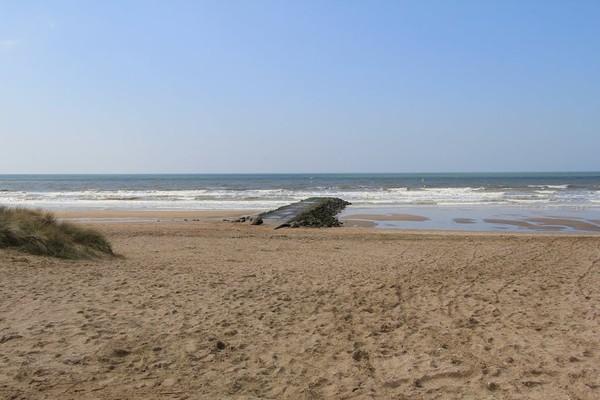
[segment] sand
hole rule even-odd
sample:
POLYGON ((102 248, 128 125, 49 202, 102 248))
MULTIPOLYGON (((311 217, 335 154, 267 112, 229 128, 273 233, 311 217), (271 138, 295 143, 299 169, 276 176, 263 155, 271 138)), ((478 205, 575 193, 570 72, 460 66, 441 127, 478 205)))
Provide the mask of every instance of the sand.
POLYGON ((230 399, 273 398, 310 399, 390 398, 403 399, 465 398, 482 399, 600 399, 600 235, 539 233, 535 234, 418 232, 353 228, 279 230, 204 219, 197 221, 176 219, 172 222, 149 221, 93 224, 110 238, 121 258, 86 261, 66 261, 0 250, 0 399, 230 399))

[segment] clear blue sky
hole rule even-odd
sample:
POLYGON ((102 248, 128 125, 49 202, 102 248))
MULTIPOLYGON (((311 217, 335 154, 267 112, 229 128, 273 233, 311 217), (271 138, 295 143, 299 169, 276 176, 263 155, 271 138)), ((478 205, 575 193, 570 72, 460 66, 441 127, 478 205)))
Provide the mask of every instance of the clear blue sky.
POLYGON ((600 0, 353 1, 199 1, 0 1, 0 173, 348 172, 561 171, 600 170, 600 0))

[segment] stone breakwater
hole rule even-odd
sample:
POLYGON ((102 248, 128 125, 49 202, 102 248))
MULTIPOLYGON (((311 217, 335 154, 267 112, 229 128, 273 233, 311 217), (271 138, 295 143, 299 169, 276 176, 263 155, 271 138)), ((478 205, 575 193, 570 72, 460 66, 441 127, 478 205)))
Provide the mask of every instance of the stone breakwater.
POLYGON ((335 227, 343 225, 336 216, 350 203, 342 199, 330 197, 312 197, 301 201, 284 206, 274 210, 259 214, 255 216, 242 217, 232 222, 249 222, 253 225, 265 224, 274 226, 275 229, 286 227, 335 227))
POLYGON ((313 198, 317 201, 313 205, 301 212, 289 222, 289 227, 337 227, 343 225, 336 216, 350 203, 344 200, 337 198, 313 198))

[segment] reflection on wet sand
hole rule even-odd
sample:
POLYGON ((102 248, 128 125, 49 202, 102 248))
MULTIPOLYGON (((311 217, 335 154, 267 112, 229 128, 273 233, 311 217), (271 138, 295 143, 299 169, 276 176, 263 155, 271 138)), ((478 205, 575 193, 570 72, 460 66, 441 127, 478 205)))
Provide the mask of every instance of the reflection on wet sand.
POLYGON ((545 215, 537 210, 523 210, 518 214, 505 209, 492 210, 474 209, 450 209, 422 208, 417 210, 418 214, 395 212, 381 212, 381 210, 353 214, 349 213, 342 218, 346 226, 355 227, 394 229, 458 230, 485 231, 512 230, 558 232, 600 232, 600 220, 582 215, 545 215))
POLYGON ((361 220, 382 221, 416 221, 414 222, 422 221, 426 221, 430 219, 424 216, 409 214, 397 214, 351 214, 348 218, 361 220))
POLYGON ((546 217, 544 218, 526 218, 522 220, 492 219, 484 219, 484 222, 492 224, 504 224, 522 227, 535 230, 546 230, 557 231, 569 228, 579 231, 587 231, 600 232, 600 226, 590 221, 584 221, 577 219, 558 217, 546 217))
POLYGON ((460 224, 472 224, 476 222, 474 219, 470 218, 455 218, 454 217, 453 222, 460 224))

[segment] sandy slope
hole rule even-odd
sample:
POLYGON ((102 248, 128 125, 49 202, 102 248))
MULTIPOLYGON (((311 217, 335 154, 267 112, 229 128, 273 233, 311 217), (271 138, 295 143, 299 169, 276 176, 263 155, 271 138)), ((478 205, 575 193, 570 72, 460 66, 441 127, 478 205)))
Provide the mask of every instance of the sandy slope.
POLYGON ((0 398, 96 399, 295 398, 425 398, 600 399, 600 236, 408 233, 373 231, 347 228, 324 230, 278 230, 226 223, 186 222, 99 225, 124 258, 98 261, 65 261, 0 251, 0 398))

